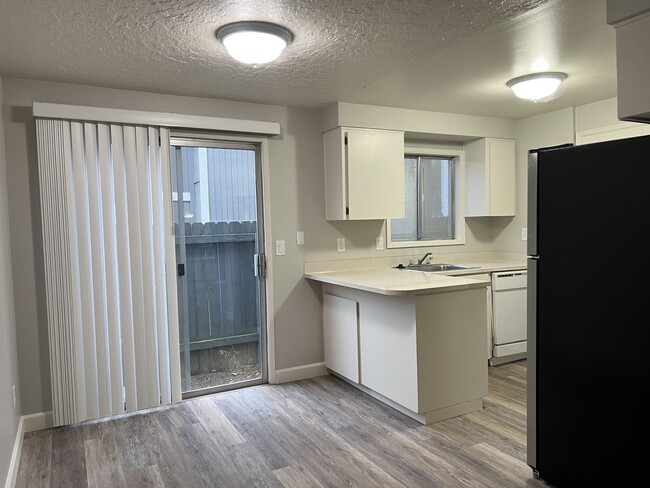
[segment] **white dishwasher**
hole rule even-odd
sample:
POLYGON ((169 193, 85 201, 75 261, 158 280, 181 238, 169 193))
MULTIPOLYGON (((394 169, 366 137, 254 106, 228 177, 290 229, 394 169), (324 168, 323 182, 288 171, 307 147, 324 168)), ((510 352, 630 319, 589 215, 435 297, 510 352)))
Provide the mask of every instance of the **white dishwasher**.
POLYGON ((527 330, 526 317, 527 271, 522 269, 517 271, 498 272, 492 273, 492 309, 493 313, 492 322, 492 357, 489 362, 491 366, 520 359, 527 358, 527 330))

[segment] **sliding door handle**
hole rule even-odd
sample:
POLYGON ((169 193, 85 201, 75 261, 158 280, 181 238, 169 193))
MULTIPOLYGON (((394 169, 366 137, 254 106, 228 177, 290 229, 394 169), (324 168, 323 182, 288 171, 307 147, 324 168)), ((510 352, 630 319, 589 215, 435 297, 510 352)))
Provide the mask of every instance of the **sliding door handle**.
POLYGON ((264 254, 254 254, 254 276, 262 278, 266 276, 266 260, 264 254))

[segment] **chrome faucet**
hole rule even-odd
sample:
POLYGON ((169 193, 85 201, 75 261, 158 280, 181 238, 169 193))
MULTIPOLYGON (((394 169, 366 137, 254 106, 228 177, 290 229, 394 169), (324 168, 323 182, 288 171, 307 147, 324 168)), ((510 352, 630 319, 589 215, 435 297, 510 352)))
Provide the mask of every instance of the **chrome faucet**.
POLYGON ((432 253, 431 252, 427 252, 422 258, 418 260, 418 265, 422 264, 426 259, 432 255, 432 253))

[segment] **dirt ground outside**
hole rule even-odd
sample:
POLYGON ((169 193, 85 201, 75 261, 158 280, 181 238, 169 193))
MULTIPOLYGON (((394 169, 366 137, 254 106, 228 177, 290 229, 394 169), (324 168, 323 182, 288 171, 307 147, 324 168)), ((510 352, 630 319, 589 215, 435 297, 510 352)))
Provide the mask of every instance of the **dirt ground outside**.
POLYGON ((208 373, 193 375, 191 377, 191 390, 230 384, 261 378, 261 369, 258 363, 253 365, 239 365, 230 371, 217 371, 208 373))

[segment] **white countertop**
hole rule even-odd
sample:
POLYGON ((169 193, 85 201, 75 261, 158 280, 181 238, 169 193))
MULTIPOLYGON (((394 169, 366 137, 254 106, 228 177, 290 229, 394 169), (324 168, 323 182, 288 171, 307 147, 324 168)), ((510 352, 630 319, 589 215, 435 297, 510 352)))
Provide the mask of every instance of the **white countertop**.
POLYGON ((342 269, 331 271, 320 271, 304 273, 305 278, 325 283, 353 288, 380 294, 393 295, 432 293, 457 289, 478 288, 487 286, 489 282, 484 278, 477 277, 473 278, 472 275, 511 270, 526 269, 526 264, 519 261, 496 260, 456 263, 475 266, 478 268, 443 272, 426 272, 402 269, 389 266, 362 268, 342 269))

